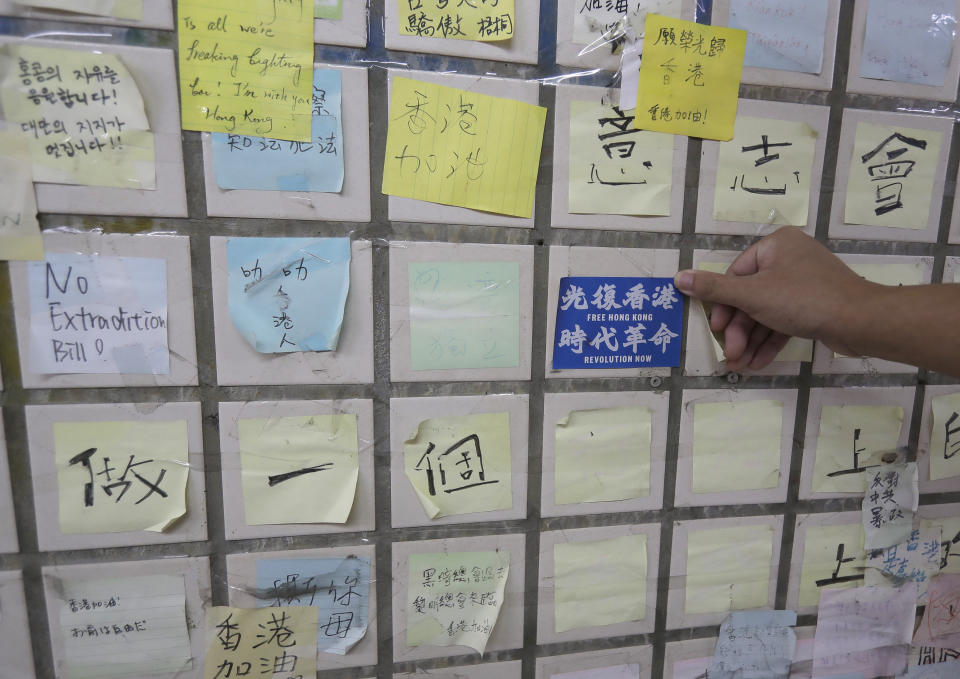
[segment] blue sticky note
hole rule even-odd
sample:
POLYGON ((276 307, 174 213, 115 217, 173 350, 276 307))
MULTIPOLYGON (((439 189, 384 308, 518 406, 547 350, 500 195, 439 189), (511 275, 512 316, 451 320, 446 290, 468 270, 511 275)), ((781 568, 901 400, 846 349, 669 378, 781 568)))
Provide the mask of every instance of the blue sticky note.
POLYGON ((796 613, 792 611, 768 611, 763 610, 731 613, 721 626, 715 653, 708 674, 711 679, 787 679, 795 652, 796 636, 792 628, 796 623, 796 613))
POLYGON ((217 185, 224 189, 236 189, 313 192, 341 192, 344 174, 343 139, 341 116, 341 74, 339 70, 315 68, 314 72, 312 137, 310 142, 294 142, 232 134, 212 133, 213 162, 217 185))
POLYGON ((751 0, 730 0, 729 27, 748 30, 744 66, 818 74, 822 71, 824 40, 828 15, 829 0, 764 0, 763 4, 751 0))
POLYGON ((907 673, 902 677, 905 679, 957 679, 960 675, 960 661, 948 662, 910 667, 907 673))
POLYGON ((675 290, 672 278, 607 277, 564 277, 560 283, 556 328, 553 351, 553 369, 599 369, 669 367, 678 366, 680 361, 682 330, 682 295, 675 290))
POLYGON ((370 559, 363 557, 350 556, 345 558, 293 559, 257 559, 257 579, 258 607, 317 606, 319 611, 318 651, 343 655, 362 639, 367 630, 370 601, 370 559))
POLYGON ((259 353, 286 353, 302 351, 331 351, 337 348, 349 288, 351 249, 349 238, 232 238, 227 241, 228 293, 230 317, 239 332, 259 353))
POLYGON ((956 29, 956 0, 869 0, 860 70, 861 77, 935 86, 939 87, 945 84, 953 49, 956 29))

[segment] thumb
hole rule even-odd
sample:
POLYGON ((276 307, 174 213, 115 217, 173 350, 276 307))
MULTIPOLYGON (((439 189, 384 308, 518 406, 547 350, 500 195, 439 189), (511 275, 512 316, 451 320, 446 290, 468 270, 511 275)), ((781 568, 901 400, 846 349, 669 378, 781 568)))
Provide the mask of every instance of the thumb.
POLYGON ((692 297, 706 302, 723 304, 735 307, 742 308, 742 303, 747 295, 749 284, 745 277, 718 274, 699 270, 686 270, 678 273, 675 277, 675 285, 678 290, 692 297))

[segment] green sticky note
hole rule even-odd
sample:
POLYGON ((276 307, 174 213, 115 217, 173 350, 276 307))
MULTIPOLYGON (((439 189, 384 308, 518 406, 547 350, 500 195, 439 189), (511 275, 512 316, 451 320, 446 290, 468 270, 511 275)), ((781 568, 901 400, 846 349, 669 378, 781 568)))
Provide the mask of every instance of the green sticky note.
POLYGON ((342 0, 315 0, 315 18, 321 19, 338 20, 342 20, 342 0))

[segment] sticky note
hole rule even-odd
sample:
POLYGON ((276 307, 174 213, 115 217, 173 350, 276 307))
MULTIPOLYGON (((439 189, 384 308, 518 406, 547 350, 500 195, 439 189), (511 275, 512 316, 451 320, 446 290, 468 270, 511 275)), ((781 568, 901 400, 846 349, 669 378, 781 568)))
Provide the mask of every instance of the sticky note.
POLYGON ((359 472, 357 417, 353 414, 338 414, 269 418, 239 419, 237 424, 241 464, 241 480, 247 525, 313 523, 346 523, 354 503, 359 472))
POLYGON ((186 489, 190 467, 186 420, 169 421, 129 421, 55 422, 53 429, 57 478, 60 530, 65 534, 87 534, 141 531, 163 532, 186 513, 186 489))
POLYGON ((43 243, 37 218, 37 209, 29 147, 25 138, 10 127, 0 125, 0 175, 5 179, 0 185, 0 259, 13 260, 42 260, 44 256, 43 243))
POLYGON ((857 122, 855 138, 849 173, 843 219, 846 223, 914 229, 924 229, 927 225, 943 134, 936 131, 857 122))
POLYGON ((337 349, 349 288, 351 251, 350 238, 232 238, 227 241, 228 293, 230 316, 234 325, 247 342, 260 353, 287 353, 303 351, 331 351, 337 349))
POLYGON ((427 516, 432 519, 447 516, 512 508, 512 479, 509 412, 431 418, 421 421, 416 432, 404 442, 404 460, 405 472, 427 516))
POLYGON ((941 546, 942 550, 941 559, 941 572, 949 574, 960 574, 960 515, 950 517, 929 519, 925 518, 920 519, 919 524, 921 531, 937 528, 941 529, 941 546))
POLYGON ((919 496, 917 466, 915 462, 898 464, 886 464, 868 469, 865 473, 865 487, 866 491, 862 505, 862 514, 865 530, 865 548, 870 549, 886 548, 905 541, 909 538, 913 522, 913 514, 917 511, 919 496))
POLYGON ((615 107, 589 101, 570 101, 570 138, 568 212, 583 214, 670 215, 671 202, 674 147, 674 135, 635 129, 632 114, 615 107))
POLYGON ((941 544, 942 529, 938 526, 921 529, 912 529, 907 540, 883 549, 870 551, 866 564, 867 568, 865 581, 867 585, 895 583, 899 584, 908 579, 918 584, 918 603, 927 603, 928 584, 940 571, 942 549, 941 544))
POLYGON ((108 677, 125 677, 164 673, 174 675, 191 671, 193 663, 187 627, 184 580, 182 575, 147 575, 83 580, 64 578, 59 580, 57 605, 60 620, 50 622, 59 626, 63 643, 63 673, 73 679, 100 679, 108 677))
POLYGON ((870 459, 877 454, 895 451, 899 445, 900 433, 903 421, 903 409, 898 406, 864 406, 846 405, 836 406, 824 405, 822 410, 815 455, 812 488, 813 492, 846 493, 863 493, 865 471, 875 465, 870 459))
POLYGON ((234 134, 212 133, 213 162, 217 185, 223 189, 320 192, 339 193, 342 189, 344 174, 344 148, 341 115, 341 74, 338 69, 314 69, 312 121, 312 136, 310 142, 288 141, 234 134))
POLYGON ((654 14, 647 14, 645 30, 644 58, 641 64, 635 125, 642 129, 727 141, 733 137, 747 33, 737 29, 710 26, 654 14))
POLYGON ((406 605, 406 647, 466 645, 482 654, 497 621, 504 599, 504 592, 510 569, 510 553, 499 551, 490 551, 411 554, 409 558, 409 574, 406 605), (450 606, 449 601, 457 601, 457 606, 450 606))
POLYGON ((894 0, 871 0, 867 10, 865 34, 860 66, 861 77, 941 87, 945 84, 949 69, 955 36, 957 7, 953 0, 921 0, 905 3, 894 0))
POLYGON ((746 0, 731 0, 728 26, 748 31, 744 66, 816 74, 822 73, 824 41, 828 18, 829 0, 807 0, 801 3, 790 0, 766 0, 761 4, 746 0))
POLYGON ((672 278, 605 277, 565 277, 560 280, 552 365, 554 369, 586 369, 670 367, 679 365, 681 351, 683 295, 675 289, 672 278))
POLYGON ((143 0, 16 0, 16 4, 23 4, 33 7, 100 16, 105 16, 133 20, 143 20, 143 0))
POLYGON ((938 480, 960 476, 960 430, 960 393, 934 397, 932 401, 932 430, 929 447, 929 480, 938 480))
POLYGON ((517 367, 520 360, 520 310, 519 265, 515 262, 411 262, 408 268, 411 363, 413 370, 463 369, 517 367))
POLYGON ((713 659, 707 674, 712 679, 788 679, 796 648, 796 634, 791 628, 796 625, 796 613, 792 611, 771 611, 762 610, 731 613, 721 626, 713 659))
POLYGON ((278 2, 274 0, 178 0, 179 73, 183 129, 267 137, 282 140, 307 142, 311 141, 314 12, 307 2, 278 2))
POLYGON ((579 45, 590 46, 590 51, 597 49, 607 51, 612 49, 616 39, 621 37, 628 25, 642 46, 646 17, 648 13, 654 13, 679 18, 682 12, 682 0, 634 0, 614 2, 592 0, 575 3, 573 15, 573 42, 579 45))
POLYGON ((203 679, 214 679, 270 673, 271 679, 292 679, 315 676, 317 669, 317 646, 318 608, 314 606, 299 606, 245 609, 222 606, 213 606, 206 609, 206 653, 203 679))
POLYGON ((929 665, 909 667, 907 673, 902 676, 906 679, 952 679, 960 675, 960 661, 953 661, 929 665))
POLYGON ((561 542, 554 545, 554 609, 555 631, 561 633, 566 631, 642 620, 646 618, 647 563, 646 535, 628 535, 617 538, 587 542, 561 542))
POLYGON ((562 505, 590 502, 610 502, 647 497, 650 491, 651 411, 645 407, 620 407, 591 410, 575 410, 560 419, 555 426, 555 504, 562 505))
POLYGON ((398 4, 399 28, 401 34, 421 37, 484 41, 502 41, 512 39, 515 29, 514 0, 496 0, 492 2, 460 2, 454 5, 445 0, 395 0, 398 4))
POLYGON ((640 664, 633 663, 569 672, 565 672, 552 674, 552 679, 634 679, 640 675, 640 664))
POLYGON ((939 574, 929 580, 928 601, 923 617, 912 642, 914 646, 923 645, 939 648, 960 648, 960 575, 952 574, 939 574))
POLYGON ((799 590, 799 606, 804 608, 818 605, 821 591, 827 589, 844 589, 861 586, 864 582, 865 555, 863 550, 864 532, 862 522, 831 525, 807 525, 804 535, 804 543, 799 590))
POLYGON ((393 77, 382 190, 385 194, 521 217, 531 217, 547 109, 522 102, 405 78, 393 77))
POLYGON ((780 401, 760 400, 731 402, 693 402, 692 489, 694 493, 704 493, 775 488, 779 486, 783 419, 783 406, 780 401))
POLYGON ((169 374, 166 261, 162 259, 73 254, 47 253, 45 261, 28 263, 28 276, 30 299, 30 366, 32 371, 42 374, 169 374))
POLYGON ((808 123, 746 116, 741 116, 736 119, 734 139, 720 144, 716 180, 713 216, 716 220, 799 226, 807 226, 812 172, 818 133, 808 123))
POLYGON ((370 606, 370 560, 365 557, 350 556, 343 558, 292 559, 257 559, 257 586, 259 607, 315 606, 319 611, 317 646, 319 652, 344 655, 364 637, 367 631, 370 606))
POLYGON ((101 52, 38 47, 20 43, 0 47, 0 105, 6 120, 17 125, 30 147, 35 182, 86 185, 145 190, 156 189, 156 174, 154 140, 137 83, 119 57, 101 52))
POLYGON ((342 4, 343 0, 314 0, 314 15, 316 19, 338 20, 342 20, 342 4))
POLYGON ((768 607, 770 570, 773 553, 773 530, 768 524, 737 527, 691 530, 687 538, 684 608, 686 615, 705 614, 768 607))

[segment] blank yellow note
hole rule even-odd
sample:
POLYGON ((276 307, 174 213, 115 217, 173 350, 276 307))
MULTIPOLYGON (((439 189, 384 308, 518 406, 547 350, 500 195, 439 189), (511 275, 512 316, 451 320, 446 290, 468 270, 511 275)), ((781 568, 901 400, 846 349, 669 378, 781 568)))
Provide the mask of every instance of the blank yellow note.
POLYGON ((143 20, 143 0, 16 0, 16 4, 21 4, 33 7, 99 16, 113 17, 132 20, 143 20))
POLYGON ((178 25, 182 129, 228 133, 294 141, 310 141, 312 130, 313 37, 314 11, 312 4, 302 0, 178 0, 178 25))
POLYGON ((638 128, 725 141, 733 138, 741 76, 745 52, 747 31, 711 26, 655 14, 647 14, 643 55, 640 70, 636 124, 638 128))
POLYGON ((401 34, 430 38, 440 38, 483 41, 500 41, 512 39, 515 29, 514 0, 470 0, 453 3, 448 0, 396 0, 399 8, 399 29, 401 34))
POLYGON ((554 547, 554 600, 555 632, 560 633, 570 630, 643 620, 646 616, 647 562, 646 549, 646 535, 628 535, 617 538, 587 542, 556 543, 554 547))
POLYGON ((864 530, 861 522, 837 525, 808 525, 805 532, 799 595, 799 607, 818 606, 821 590, 826 589, 837 589, 863 586, 863 568, 865 559, 864 548, 864 530))
POLYGON ((705 493, 776 488, 780 480, 781 443, 783 408, 782 402, 771 400, 705 403, 694 403, 694 431, 692 451, 692 488, 694 493, 705 493))
POLYGON ((932 403, 933 420, 929 451, 930 469, 930 480, 938 480, 960 476, 960 393, 934 397, 932 403))
POLYGON ((853 271, 870 282, 888 286, 921 285, 924 281, 924 270, 923 265, 920 261, 908 263, 874 263, 856 262, 847 264, 853 271))
POLYGON ((734 611, 767 607, 771 560, 773 553, 773 529, 765 524, 741 527, 691 530, 688 535, 686 570, 685 612, 689 615, 734 611))
POLYGON ((382 191, 386 194, 522 217, 531 217, 547 109, 521 102, 395 76, 393 80, 382 191))
POLYGON ((3 180, 0 184, 0 259, 11 260, 40 260, 44 258, 43 243, 37 218, 37 210, 29 147, 25 139, 16 131, 0 126, 0 176, 3 180))
POLYGON ((894 451, 898 448, 903 417, 903 409, 898 406, 823 406, 818 436, 812 484, 813 492, 864 493, 864 469, 871 464, 870 459, 875 453, 894 451))

